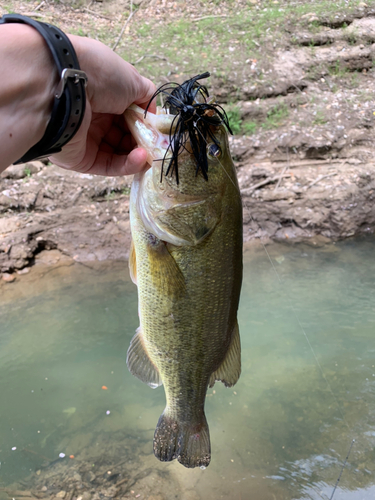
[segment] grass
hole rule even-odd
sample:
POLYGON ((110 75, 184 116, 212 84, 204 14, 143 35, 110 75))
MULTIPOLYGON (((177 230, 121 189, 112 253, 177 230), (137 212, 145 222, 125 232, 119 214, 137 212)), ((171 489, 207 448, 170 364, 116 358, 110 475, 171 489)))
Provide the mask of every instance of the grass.
POLYGON ((322 110, 317 110, 314 118, 312 123, 315 125, 322 125, 326 123, 327 123, 328 120, 326 119, 324 114, 322 110))
MULTIPOLYGON (((186 11, 186 3, 181 0, 176 0, 176 7, 170 12, 160 11, 160 16, 154 19, 145 17, 143 5, 129 23, 116 52, 132 64, 145 55, 136 66, 140 73, 159 84, 167 79, 174 81, 209 70, 215 76, 216 90, 225 90, 219 98, 220 102, 231 102, 225 106, 233 133, 238 134, 252 134, 259 130, 273 129, 283 124, 289 116, 289 107, 281 101, 271 108, 263 120, 249 121, 242 118, 240 108, 235 102, 239 95, 243 95, 243 80, 247 79, 246 85, 254 84, 265 87, 269 79, 266 71, 268 60, 272 61, 276 50, 283 50, 292 39, 294 33, 308 30, 314 34, 324 29, 321 24, 334 20, 336 16, 353 12, 363 0, 317 0, 313 2, 290 0, 261 0, 253 1, 219 0, 200 0, 201 10, 191 13, 186 11), (245 60, 258 60, 257 68, 252 73, 247 68, 245 60), (196 21, 197 17, 212 16, 196 21), (302 17, 310 13, 314 16, 302 17)), ((68 29, 55 13, 48 21, 60 25, 65 31, 98 39, 110 47, 114 44, 129 13, 127 9, 120 13, 113 14, 111 24, 102 19, 77 17, 76 23, 71 21, 68 29)), ((333 92, 340 89, 341 79, 345 79, 348 84, 355 88, 359 73, 349 71, 339 60, 329 67, 315 66, 307 69, 306 79, 316 80, 328 74, 332 78, 327 80, 333 92)), ((356 43, 357 32, 350 25, 343 29, 348 43, 356 43)), ((12 0, 6 0, 1 9, 11 12, 21 4, 12 0)), ((55 5, 79 5, 83 0, 54 0, 55 5)), ((106 0, 107 8, 97 10, 107 15, 107 11, 114 13, 112 0, 106 0)), ((324 124, 324 114, 317 114, 313 123, 324 124)), ((375 6, 375 0, 366 0, 369 9, 375 6)), ((209 79, 201 82, 212 88, 209 79)), ((44 13, 46 6, 39 12, 44 13)), ((25 0, 31 4, 34 0, 25 0)), ((115 192, 107 196, 116 196, 115 192)), ((311 51, 318 50, 312 46, 311 51)))
MULTIPOLYGON (((147 19, 140 12, 131 19, 116 52, 132 64, 147 54, 136 66, 139 71, 157 83, 172 75, 188 74, 189 76, 208 70, 215 74, 225 74, 229 79, 238 72, 246 59, 256 59, 263 62, 267 57, 267 50, 274 51, 274 47, 284 35, 289 41, 292 26, 299 27, 305 23, 313 30, 321 29, 320 20, 309 23, 308 18, 300 20, 302 16, 311 12, 317 17, 326 20, 340 12, 349 13, 357 7, 361 0, 352 0, 348 3, 344 0, 315 0, 312 9, 311 2, 298 2, 267 0, 240 2, 233 0, 201 0, 201 10, 191 15, 185 10, 185 2, 177 0, 173 15, 163 15, 158 19, 147 19), (218 8, 225 17, 218 17, 218 8), (198 16, 205 18, 196 22, 198 16), (167 61, 159 58, 164 57, 167 61)), ((80 35, 96 38, 112 48, 130 11, 123 11, 121 17, 114 15, 111 24, 104 26, 95 18, 69 22, 69 32, 80 35)), ((55 0, 55 5, 81 6, 82 0, 55 0)), ((2 10, 10 12, 19 6, 19 2, 9 0, 3 5, 2 10)), ((48 21, 67 29, 55 13, 48 21)), ((115 12, 110 7, 102 9, 102 13, 115 12)), ((260 78, 262 74, 257 74, 256 78, 260 78)), ((375 2, 368 1, 369 6, 375 2)), ((45 13, 44 7, 40 12, 45 13)), ((28 4, 33 0, 26 0, 28 4)))
POLYGON ((276 128, 279 126, 285 121, 289 114, 289 110, 288 106, 284 103, 280 102, 270 109, 267 113, 266 120, 262 124, 262 128, 266 130, 276 128))
POLYGON ((252 121, 248 121, 243 124, 242 128, 245 135, 251 135, 257 132, 258 126, 256 122, 252 121))
MULTIPOLYGON (((313 11, 310 2, 298 4, 286 2, 275 3, 271 0, 261 0, 256 3, 237 4, 234 0, 227 0, 218 2, 219 7, 230 9, 224 18, 212 16, 195 22, 187 16, 163 22, 162 29, 152 29, 152 21, 133 18, 128 34, 124 35, 118 53, 128 61, 134 62, 144 55, 166 57, 167 63, 156 57, 143 59, 137 66, 140 72, 157 81, 172 74, 187 74, 192 75, 206 70, 225 73, 230 75, 240 69, 233 64, 233 59, 264 59, 264 49, 273 47, 283 34, 290 36, 290 25, 301 26, 301 16, 313 12, 315 16, 326 20, 340 12, 349 13, 360 5, 360 0, 352 0, 349 5, 345 0, 332 1, 322 0, 314 2, 313 11)), ((306 22, 313 31, 322 29, 319 19, 309 23, 307 17, 306 22)), ((202 0, 202 17, 204 17, 205 10, 213 4, 207 0, 202 0)))
POLYGON ((110 189, 106 194, 105 196, 105 200, 108 201, 112 201, 118 198, 119 196, 124 195, 128 196, 130 193, 130 187, 128 186, 126 186, 122 188, 121 189, 117 188, 110 189))
POLYGON ((270 109, 267 114, 266 118, 262 123, 258 123, 255 121, 246 121, 242 119, 240 107, 233 103, 226 107, 226 111, 233 134, 236 135, 240 134, 249 135, 256 133, 259 128, 263 128, 264 130, 268 130, 276 128, 283 124, 289 115, 289 108, 285 103, 281 102, 270 109))
POLYGON ((263 128, 264 130, 268 130, 276 128, 283 124, 289 115, 289 107, 284 102, 280 101, 268 111, 265 119, 262 124, 254 121, 247 121, 243 120, 239 106, 234 103, 229 104, 226 108, 226 111, 233 134, 236 135, 240 134, 249 135, 256 133, 259 128, 263 128))
POLYGON ((226 112, 229 122, 232 131, 234 135, 241 133, 242 129, 241 125, 242 123, 241 111, 239 107, 238 106, 233 104, 229 104, 226 108, 226 112))

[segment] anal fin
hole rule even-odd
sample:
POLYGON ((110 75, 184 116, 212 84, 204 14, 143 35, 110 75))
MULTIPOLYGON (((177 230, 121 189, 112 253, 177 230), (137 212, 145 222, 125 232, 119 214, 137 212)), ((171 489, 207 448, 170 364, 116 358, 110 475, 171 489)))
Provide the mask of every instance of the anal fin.
POLYGON ((241 370, 241 349, 239 331, 237 320, 232 334, 231 343, 227 352, 224 360, 218 369, 214 372, 212 374, 209 381, 209 387, 213 387, 216 381, 222 381, 226 387, 230 387, 236 384, 240 376, 241 370))
POLYGON ((154 389, 163 384, 157 368, 150 359, 143 342, 140 326, 132 339, 127 354, 127 360, 126 360, 129 371, 136 377, 154 389))

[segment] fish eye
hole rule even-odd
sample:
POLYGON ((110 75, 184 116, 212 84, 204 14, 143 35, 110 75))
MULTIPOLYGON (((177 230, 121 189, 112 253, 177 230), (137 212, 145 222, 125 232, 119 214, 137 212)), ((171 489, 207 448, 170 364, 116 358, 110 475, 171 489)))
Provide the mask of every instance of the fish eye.
POLYGON ((207 146, 207 155, 213 158, 219 158, 221 155, 221 150, 219 146, 215 143, 212 143, 207 146))

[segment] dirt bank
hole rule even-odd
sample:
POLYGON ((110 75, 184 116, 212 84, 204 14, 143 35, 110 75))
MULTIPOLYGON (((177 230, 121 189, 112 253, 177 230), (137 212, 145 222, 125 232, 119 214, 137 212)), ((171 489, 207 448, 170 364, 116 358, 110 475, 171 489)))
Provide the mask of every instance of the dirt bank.
MULTIPOLYGON (((9 178, 17 171, 24 175, 25 167, 13 167, 5 172, 1 181, 0 208, 2 212, 0 220, 0 268, 3 273, 20 272, 34 264, 36 256, 43 250, 52 250, 50 264, 57 264, 59 260, 68 257, 80 262, 127 259, 130 245, 129 210, 129 179, 105 178, 62 171, 57 167, 35 162, 26 167, 27 175, 20 179, 9 178), (30 169, 36 172, 29 175, 30 169)), ((372 163, 355 158, 328 160, 299 160, 292 157, 288 162, 251 159, 238 162, 238 175, 243 196, 244 216, 244 241, 278 239, 304 240, 320 235, 320 240, 342 238, 361 233, 373 232, 375 225, 375 213, 373 200, 375 187, 375 176, 372 163)))
MULTIPOLYGON (((29 2, 12 2, 8 10, 28 13, 39 19, 53 22, 66 30, 97 37, 112 46, 113 41, 120 40, 116 49, 122 55, 131 50, 138 68, 157 83, 180 81, 193 74, 209 69, 213 74, 208 85, 228 111, 235 134, 231 139, 231 151, 237 167, 244 208, 244 240, 304 239, 338 239, 374 231, 375 150, 373 136, 375 105, 374 97, 375 7, 372 3, 354 2, 350 8, 343 2, 330 3, 325 9, 322 0, 312 7, 306 2, 285 2, 281 8, 277 2, 257 1, 238 3, 238 13, 234 12, 229 2, 220 2, 220 8, 211 3, 159 2, 142 2, 119 39, 120 29, 128 17, 126 2, 121 3, 121 15, 115 10, 113 2, 94 2, 88 7, 82 4, 41 3, 36 6, 29 2), (144 29, 151 18, 171 36, 171 48, 144 29), (197 58, 197 48, 188 44, 204 32, 204 53, 200 45, 201 59, 197 58), (159 43, 157 56, 145 48, 145 44, 159 43), (175 66, 183 58, 183 71, 175 66), (110 32, 116 40, 108 39, 110 32)), ((51 264, 64 257, 82 262, 127 258, 130 244, 129 221, 129 191, 131 179, 110 179, 67 172, 50 165, 35 162, 9 169, 0 176, 0 270, 5 280, 11 281, 17 272, 26 272, 41 251, 54 249, 51 264)))

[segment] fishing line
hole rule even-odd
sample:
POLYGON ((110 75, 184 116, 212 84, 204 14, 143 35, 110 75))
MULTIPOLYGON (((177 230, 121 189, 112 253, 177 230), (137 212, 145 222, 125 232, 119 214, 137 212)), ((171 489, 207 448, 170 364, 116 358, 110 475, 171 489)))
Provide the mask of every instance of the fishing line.
MULTIPOLYGON (((327 379, 323 369, 311 344, 304 328, 298 316, 291 300, 288 294, 286 294, 290 307, 301 330, 312 353, 316 363, 327 386, 335 402, 343 421, 347 427, 349 432, 352 433, 352 431, 339 404, 330 384, 327 379)), ((338 477, 329 500, 333 500, 334 495, 340 481, 350 455, 355 439, 353 438, 350 445, 345 459, 343 463, 338 477)), ((279 274, 263 242, 261 242, 266 254, 277 277, 280 284, 283 284, 279 274)), ((239 191, 239 187, 234 182, 218 158, 217 159, 220 165, 232 183, 235 188, 239 191)), ((201 135, 208 146, 208 143, 201 133, 201 135)), ((324 498, 318 493, 322 499, 324 498)), ((198 132, 200 132, 198 128, 198 132)))
MULTIPOLYGON (((339 405, 336 397, 325 375, 322 367, 310 342, 307 335, 305 330, 302 325, 293 306, 292 302, 289 296, 287 294, 287 298, 294 315, 302 331, 320 371, 323 378, 338 408, 342 418, 350 433, 351 429, 339 405)), ((356 439, 352 439, 347 455, 341 467, 340 473, 333 490, 329 500, 333 500, 333 498, 348 460, 351 451, 354 443, 356 439)), ((261 242, 264 249, 274 271, 278 279, 280 284, 282 285, 282 281, 265 246, 263 242, 261 242)), ((219 164, 224 171, 235 188, 240 192, 238 185, 236 185, 218 158, 217 159, 219 164)), ((321 499, 324 500, 324 498, 317 492, 321 499)), ((204 137, 202 137, 208 146, 208 143, 204 137)), ((200 132, 198 128, 196 129, 200 132)))
MULTIPOLYGON (((322 367, 312 346, 310 342, 306 332, 298 316, 291 300, 288 294, 286 293, 286 297, 289 303, 290 309, 291 309, 300 328, 312 353, 317 365, 326 384, 335 402, 343 421, 347 427, 350 434, 353 432, 349 425, 334 393, 326 377, 322 367)), ((340 480, 349 457, 351 451, 355 441, 353 437, 347 455, 344 461, 338 478, 334 487, 333 491, 329 500, 332 500, 340 480)), ((268 252, 266 247, 263 242, 261 242, 266 254, 277 277, 280 284, 283 284, 281 280, 280 276, 268 252)))
POLYGON ((348 452, 344 462, 341 468, 341 470, 338 478, 335 485, 331 496, 329 500, 332 500, 338 485, 342 475, 347 462, 352 448, 355 441, 353 438, 348 452))
MULTIPOLYGON (((291 300, 288 294, 286 294, 287 299, 299 326, 313 355, 314 359, 329 390, 335 402, 343 421, 348 429, 349 433, 353 433, 339 404, 330 384, 327 379, 323 369, 311 344, 304 328, 298 316, 291 300)), ((340 481, 350 455, 355 439, 353 438, 350 445, 345 459, 343 463, 338 477, 329 500, 333 500, 334 495, 340 481)), ((283 284, 279 274, 263 242, 261 242, 266 254, 277 277, 281 286, 283 284)), ((236 189, 239 191, 239 187, 235 185, 232 179, 218 158, 217 159, 220 165, 236 189)), ((208 143, 202 134, 202 136, 208 146, 208 143)), ((318 493, 322 499, 324 498, 318 493)))

